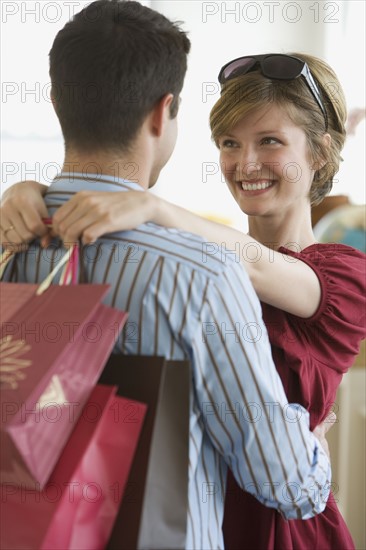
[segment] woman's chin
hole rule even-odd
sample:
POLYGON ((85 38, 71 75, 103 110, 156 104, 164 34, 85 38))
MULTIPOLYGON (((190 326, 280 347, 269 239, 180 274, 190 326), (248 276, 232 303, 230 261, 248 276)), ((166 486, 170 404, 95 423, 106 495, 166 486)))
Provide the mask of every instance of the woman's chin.
POLYGON ((262 205, 255 205, 241 204, 238 201, 238 205, 241 210, 245 215, 250 216, 265 216, 267 213, 266 209, 261 206, 262 205))

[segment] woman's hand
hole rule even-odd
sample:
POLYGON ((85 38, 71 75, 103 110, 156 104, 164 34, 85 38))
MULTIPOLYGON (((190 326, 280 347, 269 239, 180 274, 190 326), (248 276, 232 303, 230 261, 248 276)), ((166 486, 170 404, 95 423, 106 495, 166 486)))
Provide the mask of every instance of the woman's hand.
MULTIPOLYGON (((60 236, 65 243, 71 243, 81 238, 85 244, 91 243, 104 234, 124 230, 132 229, 145 222, 154 221, 161 200, 147 192, 131 191, 118 193, 81 191, 59 208, 53 218, 52 234, 60 236)), ((1 221, 0 234, 1 244, 6 248, 10 248, 15 251, 24 249, 24 245, 38 237, 43 237, 40 244, 47 246, 51 234, 49 229, 42 223, 42 218, 48 218, 48 212, 42 196, 48 187, 34 181, 24 181, 11 186, 3 195, 0 209, 1 221)))
POLYGON ((48 187, 35 181, 25 181, 16 184, 7 189, 4 193, 2 197, 0 209, 0 217, 1 221, 0 230, 0 240, 2 245, 6 248, 10 248, 15 251, 24 249, 24 244, 28 243, 38 237, 43 237, 47 240, 48 229, 41 220, 49 216, 43 199, 43 195, 48 187))
POLYGON ((314 435, 316 436, 327 455, 330 460, 330 452, 328 443, 326 439, 326 435, 327 433, 337 421, 336 415, 332 410, 327 416, 322 422, 322 423, 315 427, 313 431, 314 435))
POLYGON ((139 191, 109 192, 82 191, 77 193, 68 201, 58 209, 53 218, 53 231, 63 239, 64 243, 71 243, 81 238, 84 244, 89 244, 94 242, 100 237, 105 234, 119 231, 132 229, 148 221, 154 221, 156 211, 159 199, 148 192, 139 191))

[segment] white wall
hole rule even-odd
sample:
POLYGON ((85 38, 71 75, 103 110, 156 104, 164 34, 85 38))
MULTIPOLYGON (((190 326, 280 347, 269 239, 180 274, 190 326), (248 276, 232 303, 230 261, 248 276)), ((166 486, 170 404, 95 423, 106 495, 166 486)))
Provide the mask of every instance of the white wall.
MULTIPOLYGON (((236 226, 246 229, 246 222, 227 190, 217 165, 218 154, 216 148, 211 142, 208 124, 209 112, 219 95, 217 77, 220 67, 232 58, 253 53, 301 51, 322 57, 329 61, 341 77, 345 75, 350 106, 364 106, 364 54, 362 25, 364 10, 364 2, 348 1, 346 11, 344 2, 280 1, 217 2, 153 0, 150 5, 173 19, 184 21, 184 29, 188 30, 192 43, 189 67, 182 96, 180 119, 180 135, 175 152, 170 164, 163 171, 156 192, 190 209, 231 219, 236 226), (358 70, 353 72, 348 59, 356 53, 358 70), (353 92, 356 87, 358 91, 357 97, 353 92), (352 31, 346 36, 346 30, 352 31)), ((364 188, 364 166, 360 161, 364 143, 362 132, 358 131, 357 140, 353 137, 351 150, 345 152, 345 158, 351 154, 359 158, 357 172, 353 161, 342 182, 335 184, 333 194, 350 194, 355 203, 365 203, 364 188), (350 177, 355 179, 350 186, 350 177)))
MULTIPOLYGON (((365 54, 363 25, 365 8, 365 2, 357 0, 315 1, 301 0, 296 2, 284 0, 273 1, 209 2, 190 0, 153 1, 145 3, 175 20, 184 21, 183 28, 189 31, 192 45, 180 114, 180 135, 175 152, 169 164, 163 171, 155 192, 196 211, 220 216, 245 229, 246 223, 223 182, 219 172, 217 150, 211 142, 208 124, 209 112, 219 94, 216 78, 220 67, 227 61, 242 54, 276 51, 305 51, 322 57, 331 62, 343 81, 351 107, 365 105, 364 74, 365 54), (357 71, 353 68, 357 60, 357 71)), ((62 162, 63 144, 58 124, 49 99, 48 53, 55 35, 72 14, 80 10, 86 1, 5 1, 1 2, 2 40, 2 177, 2 189, 21 179, 34 178, 47 183, 52 179, 62 162)), ((364 133, 361 125, 356 136, 350 138, 344 154, 345 162, 333 192, 349 194, 355 203, 365 203, 364 133)))

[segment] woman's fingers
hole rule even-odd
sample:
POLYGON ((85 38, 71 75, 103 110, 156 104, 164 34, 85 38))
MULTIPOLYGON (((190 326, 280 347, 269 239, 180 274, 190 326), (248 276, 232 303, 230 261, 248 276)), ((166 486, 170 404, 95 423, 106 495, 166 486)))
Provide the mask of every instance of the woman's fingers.
MULTIPOLYGON (((131 214, 137 213, 139 200, 131 197, 129 192, 121 192, 117 193, 109 192, 92 192, 84 191, 78 193, 71 198, 66 204, 59 208, 53 219, 53 225, 54 229, 61 237, 65 241, 74 241, 81 237, 85 243, 95 242, 96 239, 106 233, 131 228, 131 214)), ((132 227, 138 225, 138 223, 133 223, 132 227)), ((143 195, 143 193, 135 193, 139 195, 143 195)), ((137 220, 136 215, 133 219, 137 220)))
POLYGON ((323 422, 323 427, 325 435, 333 426, 337 421, 337 417, 335 413, 332 410, 326 417, 323 422))
POLYGON ((29 242, 35 238, 47 234, 47 229, 41 219, 48 216, 47 210, 40 191, 30 185, 18 184, 12 189, 5 192, 1 203, 0 214, 1 223, 0 232, 1 243, 7 247, 29 242))
POLYGON ((65 203, 60 206, 57 210, 53 216, 53 227, 55 232, 59 234, 66 229, 67 225, 71 223, 75 220, 75 212, 73 215, 73 211, 77 208, 78 203, 80 199, 78 197, 79 193, 77 193, 69 200, 65 203))
POLYGON ((11 209, 7 214, 1 216, 1 234, 2 243, 6 245, 9 244, 18 244, 28 242, 33 239, 37 236, 28 228, 20 212, 15 209, 11 209))
MULTIPOLYGON (((66 245, 82 238, 85 243, 92 243, 98 238, 107 233, 132 229, 151 219, 152 194, 140 191, 116 192, 102 192, 82 191, 77 193, 57 210, 53 217, 53 233, 61 237, 66 245)), ((17 184, 3 201, 0 212, 2 221, 0 229, 0 238, 4 245, 10 244, 14 246, 31 241, 36 237, 43 237, 41 244, 45 247, 49 242, 50 234, 48 228, 42 223, 42 219, 49 216, 41 192, 41 186, 35 182, 17 184)))
POLYGON ((314 435, 316 436, 329 458, 330 456, 329 446, 325 436, 332 426, 337 422, 337 418, 335 412, 331 411, 322 422, 322 423, 315 427, 313 431, 314 435))
POLYGON ((81 192, 75 195, 64 205, 59 208, 53 219, 53 230, 66 242, 74 242, 83 235, 84 230, 88 228, 95 220, 99 219, 100 213, 95 209, 95 204, 99 205, 99 209, 103 209, 104 202, 102 196, 95 197, 95 193, 81 192))

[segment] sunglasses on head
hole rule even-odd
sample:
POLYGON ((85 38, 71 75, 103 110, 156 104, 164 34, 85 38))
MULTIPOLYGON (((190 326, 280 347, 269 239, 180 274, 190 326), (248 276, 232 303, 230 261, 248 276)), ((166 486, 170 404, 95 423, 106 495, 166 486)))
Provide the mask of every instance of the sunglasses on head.
POLYGON ((323 114, 325 121, 325 128, 328 129, 328 119, 326 110, 322 101, 320 93, 308 66, 306 62, 296 57, 283 54, 267 54, 265 55, 260 55, 244 56, 233 60, 229 62, 222 67, 218 76, 219 83, 223 84, 227 81, 255 70, 259 67, 261 72, 264 77, 275 80, 293 80, 303 76, 307 85, 318 104, 323 114))

